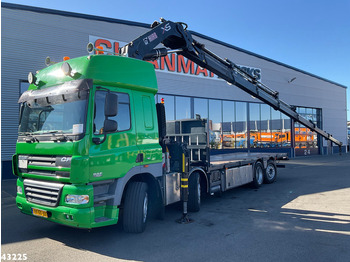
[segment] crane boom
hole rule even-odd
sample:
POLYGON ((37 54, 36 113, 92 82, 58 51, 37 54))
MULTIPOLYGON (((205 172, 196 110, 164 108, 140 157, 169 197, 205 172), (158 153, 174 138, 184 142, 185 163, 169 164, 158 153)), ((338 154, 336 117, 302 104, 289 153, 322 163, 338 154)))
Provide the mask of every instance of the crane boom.
POLYGON ((171 53, 175 52, 189 59, 203 68, 205 68, 212 72, 229 83, 234 85, 267 104, 276 110, 278 110, 316 133, 338 145, 341 153, 342 142, 336 139, 330 134, 317 127, 315 123, 306 119, 296 112, 296 108, 279 99, 279 93, 271 89, 243 70, 230 60, 221 58, 209 50, 202 44, 193 39, 191 33, 187 30, 187 25, 180 22, 174 22, 161 19, 161 22, 154 22, 151 27, 152 29, 129 43, 120 49, 120 55, 134 58, 142 60, 154 60, 171 53), (163 44, 166 48, 156 48, 159 44, 163 44))

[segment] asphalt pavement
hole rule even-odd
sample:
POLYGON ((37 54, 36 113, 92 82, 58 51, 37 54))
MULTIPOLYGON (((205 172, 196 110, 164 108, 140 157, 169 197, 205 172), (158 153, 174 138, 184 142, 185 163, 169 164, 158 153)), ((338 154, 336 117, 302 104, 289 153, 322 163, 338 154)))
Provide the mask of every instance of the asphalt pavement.
POLYGON ((2 255, 26 255, 27 261, 85 261, 168 261, 231 261, 281 261, 285 262, 306 261, 350 261, 350 154, 296 158, 285 162, 287 168, 279 168, 277 182, 255 190, 247 185, 224 193, 222 197, 209 197, 203 200, 200 213, 189 213, 194 222, 189 224, 178 224, 174 221, 182 216, 179 205, 172 205, 166 208, 165 219, 149 221, 146 231, 141 234, 125 234, 119 225, 94 229, 90 231, 66 227, 20 213, 15 204, 16 185, 15 180, 2 181, 1 192, 1 245, 2 255))

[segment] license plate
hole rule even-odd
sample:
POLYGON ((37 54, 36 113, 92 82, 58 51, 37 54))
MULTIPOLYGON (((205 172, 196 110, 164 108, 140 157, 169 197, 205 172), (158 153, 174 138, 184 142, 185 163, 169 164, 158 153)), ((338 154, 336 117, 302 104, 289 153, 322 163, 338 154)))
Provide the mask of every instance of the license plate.
POLYGON ((36 216, 48 218, 48 216, 47 211, 42 210, 34 208, 32 208, 32 214, 36 216))

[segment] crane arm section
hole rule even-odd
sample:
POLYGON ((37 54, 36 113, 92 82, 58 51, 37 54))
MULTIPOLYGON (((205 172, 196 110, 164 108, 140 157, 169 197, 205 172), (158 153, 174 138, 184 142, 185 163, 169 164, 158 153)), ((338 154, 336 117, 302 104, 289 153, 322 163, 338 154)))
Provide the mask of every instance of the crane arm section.
POLYGON ((191 33, 187 30, 187 25, 183 23, 168 21, 161 18, 161 22, 153 22, 151 30, 132 41, 120 49, 120 55, 134 58, 142 60, 154 60, 171 53, 177 53, 189 59, 203 68, 207 69, 226 81, 230 84, 234 85, 286 115, 327 139, 338 145, 340 150, 343 143, 332 137, 332 135, 318 128, 315 123, 304 118, 296 112, 296 108, 286 103, 279 99, 279 93, 271 89, 255 78, 244 71, 230 60, 221 58, 209 50, 202 44, 193 39, 191 33), (159 44, 163 44, 164 48, 156 48, 159 44))

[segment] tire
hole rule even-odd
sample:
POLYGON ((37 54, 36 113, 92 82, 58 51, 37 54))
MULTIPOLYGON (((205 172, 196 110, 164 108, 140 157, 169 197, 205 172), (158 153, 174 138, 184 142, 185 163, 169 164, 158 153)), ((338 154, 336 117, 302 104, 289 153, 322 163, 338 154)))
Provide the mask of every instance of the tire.
POLYGON ((141 182, 131 182, 127 189, 124 202, 123 219, 123 228, 125 232, 132 233, 142 233, 145 229, 148 215, 148 211, 149 207, 148 202, 149 198, 148 193, 148 184, 141 182))
POLYGON ((267 163, 267 165, 266 169, 264 173, 264 183, 269 184, 273 183, 276 179, 277 175, 277 169, 274 161, 273 160, 269 160, 267 163))
POLYGON ((193 212, 197 212, 200 210, 201 200, 201 193, 200 176, 198 172, 195 172, 191 174, 189 178, 189 186, 188 205, 188 211, 193 212))
POLYGON ((254 166, 253 175, 253 180, 252 184, 253 188, 258 188, 263 184, 264 178, 264 171, 263 164, 260 162, 256 162, 254 166))

